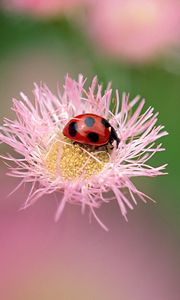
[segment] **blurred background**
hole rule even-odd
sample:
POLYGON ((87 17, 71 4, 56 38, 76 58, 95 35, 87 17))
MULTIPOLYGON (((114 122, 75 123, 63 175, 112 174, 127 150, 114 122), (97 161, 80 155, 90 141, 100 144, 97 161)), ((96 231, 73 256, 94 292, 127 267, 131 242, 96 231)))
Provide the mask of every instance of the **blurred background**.
MULTIPOLYGON (((179 254, 180 238, 179 232, 180 220, 180 196, 179 179, 180 161, 179 157, 180 135, 180 1, 174 0, 30 0, 0 0, 0 123, 3 124, 3 116, 15 118, 10 109, 12 97, 19 98, 19 92, 23 90, 30 98, 34 82, 45 82, 56 94, 57 82, 63 83, 66 72, 76 79, 80 72, 88 77, 88 84, 96 74, 105 87, 108 81, 112 81, 112 87, 130 93, 131 97, 139 94, 146 99, 146 107, 153 106, 160 113, 159 122, 164 124, 169 134, 162 142, 167 150, 153 158, 152 165, 168 163, 167 171, 169 175, 153 179, 139 178, 135 180, 138 187, 158 202, 145 205, 139 202, 135 210, 130 212, 128 224, 123 220, 116 203, 103 206, 99 211, 99 215, 110 229, 109 233, 104 232, 94 220, 89 225, 88 214, 82 216, 79 207, 67 206, 59 222, 55 225, 53 218, 57 205, 53 198, 44 197, 34 206, 25 211, 19 211, 25 197, 26 188, 22 188, 10 197, 6 197, 17 184, 17 180, 5 176, 6 166, 0 161, 0 190, 1 194, 0 211, 0 299, 4 300, 39 299, 86 299, 161 300, 180 300, 179 276, 180 258, 179 254)), ((0 145, 0 153, 11 151, 5 145, 0 145)))

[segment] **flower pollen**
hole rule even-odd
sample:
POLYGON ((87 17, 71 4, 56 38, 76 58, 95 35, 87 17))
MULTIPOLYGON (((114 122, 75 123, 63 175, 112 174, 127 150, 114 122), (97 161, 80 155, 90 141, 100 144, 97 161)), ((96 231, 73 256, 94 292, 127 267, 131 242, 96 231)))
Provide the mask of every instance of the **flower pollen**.
POLYGON ((66 180, 79 180, 79 178, 86 179, 90 178, 92 176, 100 173, 105 165, 105 164, 109 162, 110 156, 109 152, 107 147, 101 147, 100 150, 95 148, 91 146, 75 143, 66 138, 62 140, 58 140, 53 143, 50 148, 46 156, 45 161, 45 165, 51 177, 54 178, 58 177, 60 175, 66 180))

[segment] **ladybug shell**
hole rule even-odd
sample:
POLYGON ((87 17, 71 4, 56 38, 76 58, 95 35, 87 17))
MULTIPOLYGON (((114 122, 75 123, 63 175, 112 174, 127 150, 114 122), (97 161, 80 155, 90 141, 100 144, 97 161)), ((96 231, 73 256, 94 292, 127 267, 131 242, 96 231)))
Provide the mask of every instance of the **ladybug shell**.
POLYGON ((110 136, 111 132, 111 126, 107 120, 100 116, 94 114, 88 113, 80 115, 79 115, 71 119, 65 126, 63 130, 63 134, 70 139, 83 144, 94 145, 99 146, 107 144, 109 141, 110 136))

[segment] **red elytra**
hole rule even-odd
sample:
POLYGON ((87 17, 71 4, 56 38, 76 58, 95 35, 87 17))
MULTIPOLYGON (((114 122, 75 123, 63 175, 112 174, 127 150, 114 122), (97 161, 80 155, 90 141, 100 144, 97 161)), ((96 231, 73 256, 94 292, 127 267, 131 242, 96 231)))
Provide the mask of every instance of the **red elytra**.
POLYGON ((84 144, 99 146, 105 145, 109 143, 112 143, 115 139, 118 147, 119 141, 120 141, 114 129, 106 119, 101 116, 95 114, 89 113, 85 113, 87 114, 83 114, 76 116, 69 121, 65 126, 63 130, 63 134, 70 139, 79 143, 84 144))

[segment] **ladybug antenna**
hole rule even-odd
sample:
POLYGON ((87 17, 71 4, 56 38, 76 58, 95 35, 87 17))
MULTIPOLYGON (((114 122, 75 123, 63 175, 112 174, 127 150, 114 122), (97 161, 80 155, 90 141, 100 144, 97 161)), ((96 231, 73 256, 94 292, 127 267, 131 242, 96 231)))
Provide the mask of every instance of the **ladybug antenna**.
POLYGON ((117 136, 116 143, 116 148, 118 148, 120 141, 120 140, 117 136))

